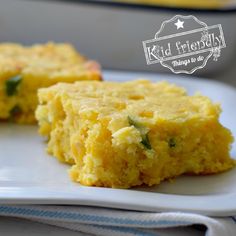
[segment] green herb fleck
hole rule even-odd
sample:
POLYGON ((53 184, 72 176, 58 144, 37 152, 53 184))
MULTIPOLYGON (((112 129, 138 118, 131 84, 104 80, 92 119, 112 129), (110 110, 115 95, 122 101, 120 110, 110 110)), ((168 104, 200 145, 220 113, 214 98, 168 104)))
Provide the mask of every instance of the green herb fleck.
POLYGON ((128 121, 131 126, 133 125, 135 128, 139 128, 141 126, 129 116, 128 117, 128 121))
POLYGON ((141 143, 141 145, 142 143, 144 147, 150 150, 151 149, 152 149, 149 139, 147 132, 144 126, 143 126, 139 123, 133 119, 129 116, 128 117, 128 121, 130 125, 132 125, 140 132, 142 140, 141 143))
POLYGON ((152 149, 149 139, 147 134, 143 135, 141 135, 142 139, 141 143, 148 149, 152 149))
POLYGON ((169 141, 169 147, 172 148, 176 147, 176 142, 174 138, 170 138, 169 141))
POLYGON ((12 77, 6 81, 6 93, 8 96, 12 96, 16 94, 17 93, 17 89, 22 80, 22 76, 20 75, 16 75, 18 76, 12 77))
POLYGON ((22 112, 22 110, 19 105, 15 105, 10 111, 10 114, 11 118, 21 114, 22 112))

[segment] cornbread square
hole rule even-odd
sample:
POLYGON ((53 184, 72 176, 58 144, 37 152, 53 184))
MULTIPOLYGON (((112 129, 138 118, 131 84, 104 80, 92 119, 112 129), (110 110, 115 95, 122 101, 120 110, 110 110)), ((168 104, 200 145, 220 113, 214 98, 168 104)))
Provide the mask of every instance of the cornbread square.
POLYGON ((8 43, 2 43, 0 46, 0 120, 9 120, 21 123, 32 123, 36 122, 34 114, 37 104, 37 89, 50 86, 59 82, 66 82, 71 83, 80 80, 101 80, 101 75, 99 67, 97 63, 86 59, 82 56, 69 44, 61 44, 49 43, 41 45, 34 45, 29 47, 25 47, 18 44, 8 43))
POLYGON ((136 4, 156 5, 161 6, 166 6, 175 7, 188 8, 209 9, 207 8, 213 9, 222 7, 226 6, 229 2, 229 0, 223 0, 225 1, 219 0, 200 0, 196 1, 182 0, 116 0, 119 1, 126 2, 136 4))
POLYGON ((73 181, 79 182, 84 185, 120 188, 127 188, 144 184, 151 186, 157 184, 166 179, 172 178, 182 174, 197 174, 197 175, 218 173, 232 168, 236 162, 228 156, 233 138, 230 131, 222 126, 219 122, 220 106, 212 103, 210 99, 199 94, 189 97, 184 89, 175 85, 166 82, 152 83, 147 80, 137 80, 122 83, 114 82, 83 81, 72 84, 60 83, 54 86, 38 90, 39 104, 35 114, 40 126, 40 133, 48 139, 48 152, 60 160, 71 164, 70 175, 73 181))

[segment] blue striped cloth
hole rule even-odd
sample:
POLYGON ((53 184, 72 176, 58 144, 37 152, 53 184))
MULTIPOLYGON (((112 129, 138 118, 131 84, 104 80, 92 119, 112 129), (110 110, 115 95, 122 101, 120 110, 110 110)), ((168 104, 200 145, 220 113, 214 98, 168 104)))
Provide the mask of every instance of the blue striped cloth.
MULTIPOLYGON (((164 228, 166 233, 174 227, 197 226, 198 229, 200 225, 207 227, 205 233, 208 236, 236 236, 236 217, 214 218, 207 217, 202 215, 178 212, 168 213, 155 213, 131 211, 120 210, 104 208, 81 206, 57 206, 35 205, 0 205, 0 216, 18 217, 65 228, 78 231, 84 234, 108 236, 112 235, 139 236, 161 236, 164 228)), ((201 229, 205 227, 200 227, 201 229)))

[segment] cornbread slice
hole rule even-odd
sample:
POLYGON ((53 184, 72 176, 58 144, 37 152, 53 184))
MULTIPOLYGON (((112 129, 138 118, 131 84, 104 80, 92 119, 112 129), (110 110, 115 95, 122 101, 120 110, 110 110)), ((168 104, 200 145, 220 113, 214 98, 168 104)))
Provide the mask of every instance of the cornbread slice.
POLYGON ((61 83, 51 87, 39 90, 38 95, 40 104, 36 111, 36 116, 40 126, 40 133, 48 138, 48 151, 61 161, 70 163, 72 166, 70 172, 72 180, 77 181, 84 185, 126 188, 143 184, 150 185, 158 184, 163 180, 183 174, 211 174, 220 172, 230 169, 235 165, 235 161, 228 155, 233 138, 229 130, 223 127, 219 122, 220 106, 212 103, 209 98, 200 95, 188 96, 184 89, 166 82, 152 83, 146 79, 122 83, 91 81, 83 81, 72 84, 61 83))
POLYGON ((50 86, 59 82, 66 82, 71 83, 80 80, 100 80, 101 76, 99 67, 97 63, 87 60, 83 57, 69 44, 59 44, 49 43, 41 45, 36 45, 29 47, 24 47, 18 44, 4 43, 0 45, 0 119, 5 120, 11 120, 20 123, 35 123, 35 118, 34 114, 37 104, 37 89, 50 86))
POLYGON ((215 9, 226 6, 229 2, 229 0, 223 0, 225 1, 219 0, 200 0, 196 1, 182 0, 117 0, 115 1, 121 2, 125 2, 135 4, 139 4, 154 5, 172 7, 192 8, 209 9, 215 9))

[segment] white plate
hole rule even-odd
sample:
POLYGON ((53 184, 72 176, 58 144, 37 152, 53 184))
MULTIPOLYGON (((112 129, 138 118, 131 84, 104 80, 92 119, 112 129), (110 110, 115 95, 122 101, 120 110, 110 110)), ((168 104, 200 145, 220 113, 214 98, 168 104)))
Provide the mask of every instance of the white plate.
MULTIPOLYGON (((21 126, 5 124, 0 124, 0 203, 49 204, 66 204, 89 205, 110 207, 126 209, 150 211, 185 211, 217 216, 224 216, 236 214, 236 169, 225 173, 211 176, 186 176, 177 178, 173 183, 167 181, 158 186, 151 188, 140 188, 129 190, 101 188, 95 187, 84 187, 70 181, 67 171, 69 167, 67 165, 59 163, 55 158, 48 156, 45 152, 45 144, 40 136, 37 135, 37 126, 21 126)), ((137 77, 144 77, 157 80, 167 80, 186 87, 190 94, 197 90, 210 97, 215 101, 220 101, 223 108, 223 112, 221 118, 221 122, 226 126, 231 129, 236 137, 236 112, 235 108, 236 94, 236 90, 221 83, 190 77, 171 76, 163 75, 106 72, 105 79, 114 80, 124 80, 133 79, 137 77)), ((236 147, 234 142, 232 154, 236 158, 236 147)))

